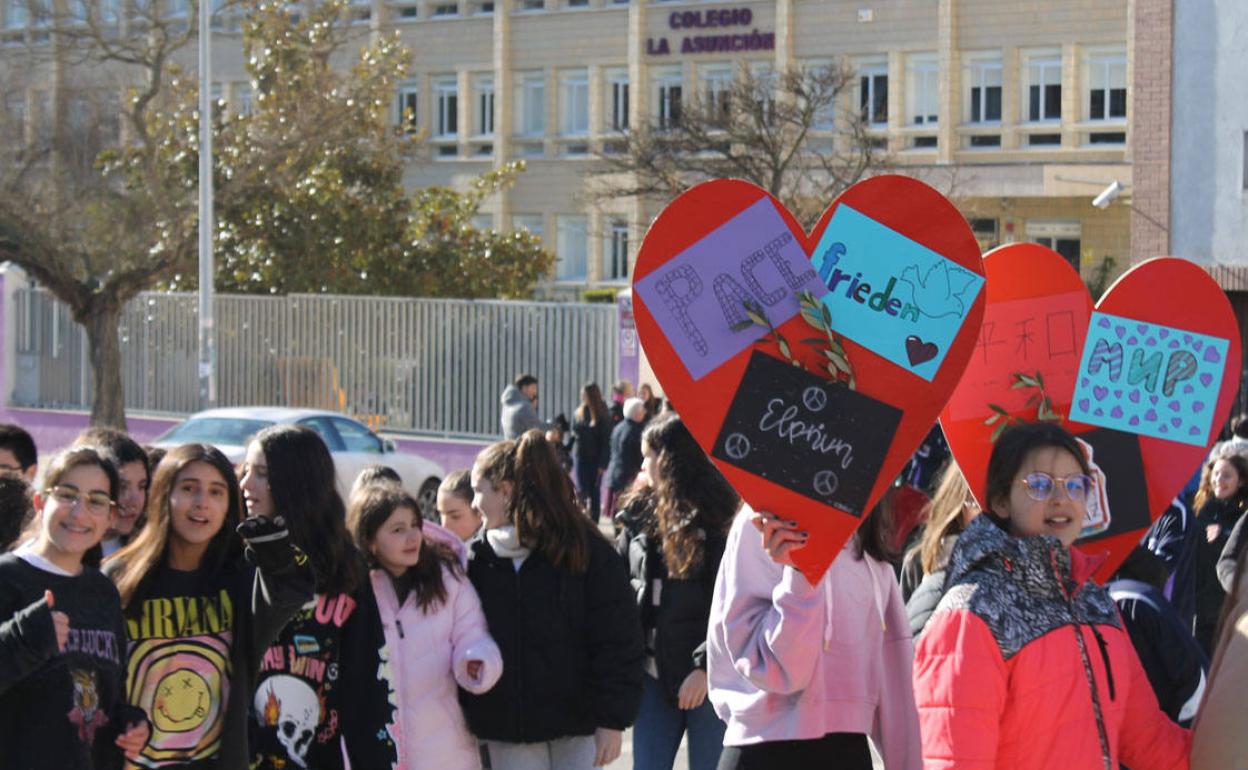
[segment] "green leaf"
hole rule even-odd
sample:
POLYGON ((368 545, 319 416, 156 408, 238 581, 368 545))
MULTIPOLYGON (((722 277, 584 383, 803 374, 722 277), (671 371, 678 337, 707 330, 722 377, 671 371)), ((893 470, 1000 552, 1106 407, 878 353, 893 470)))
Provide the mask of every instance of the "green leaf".
POLYGON ((746 319, 733 324, 730 328, 731 332, 739 332, 752 327, 755 325, 753 321, 746 319))
POLYGON ((823 323, 827 330, 831 331, 833 327, 832 318, 830 311, 826 304, 820 303, 821 316, 823 323))
POLYGON ((793 357, 787 341, 783 338, 778 338, 778 345, 781 352, 786 358, 792 361, 793 357))
POLYGON ((1004 431, 1009 425, 1009 423, 1001 423, 992 432, 990 440, 994 443, 999 439, 1001 435, 1004 431))
POLYGON ((1038 369, 1035 375, 1035 379, 1039 387, 1044 388, 1045 386, 1042 374, 1038 369))
POLYGON ((746 313, 750 320, 755 325, 770 329, 770 325, 765 317, 756 312, 752 309, 747 307, 746 313))
POLYGON ((1001 414, 993 414, 983 422, 984 426, 992 425, 1001 419, 1001 414))
POLYGON ((817 310, 803 306, 801 309, 801 314, 803 319, 806 323, 814 328, 822 330, 822 326, 819 322, 819 315, 817 310))
POLYGON ((826 341, 821 338, 805 338, 800 341, 804 344, 809 345, 818 345, 822 344, 826 341))

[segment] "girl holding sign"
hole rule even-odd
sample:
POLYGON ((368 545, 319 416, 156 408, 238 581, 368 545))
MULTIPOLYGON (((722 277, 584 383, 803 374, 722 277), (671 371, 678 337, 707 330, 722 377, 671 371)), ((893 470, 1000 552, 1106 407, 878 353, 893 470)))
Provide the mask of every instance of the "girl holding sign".
POLYGON ((123 665, 125 634, 118 593, 109 580, 82 561, 86 554, 97 547, 116 518, 117 470, 91 447, 77 447, 59 454, 45 468, 42 491, 33 498, 40 515, 36 537, 17 551, 0 557, 0 650, 0 742, 4 766, 36 770, 85 770, 120 767, 123 753, 133 759, 148 739, 149 729, 141 711, 126 707, 123 665))
POLYGON ((910 677, 913 649, 905 611, 885 543, 886 517, 878 505, 818 582, 813 585, 792 564, 791 551, 804 545, 807 537, 792 523, 742 507, 730 530, 713 597, 708 642, 708 668, 711 702, 728 725, 719 770, 742 770, 828 766, 852 770, 873 768, 867 735, 871 736, 889 770, 918 770, 921 766, 919 732, 910 677))
POLYGON ((1051 423, 1028 423, 1007 428, 995 444, 987 466, 986 510, 963 531, 949 559, 946 592, 918 643, 914 671, 914 686, 922 727, 924 756, 928 767, 976 766, 1028 770, 1114 770, 1121 761, 1135 770, 1187 769, 1190 733, 1171 722, 1161 710, 1109 593, 1089 579, 1100 562, 1071 547, 1081 531, 1087 501, 1093 490, 1089 465, 1079 444, 1067 431, 1051 423))

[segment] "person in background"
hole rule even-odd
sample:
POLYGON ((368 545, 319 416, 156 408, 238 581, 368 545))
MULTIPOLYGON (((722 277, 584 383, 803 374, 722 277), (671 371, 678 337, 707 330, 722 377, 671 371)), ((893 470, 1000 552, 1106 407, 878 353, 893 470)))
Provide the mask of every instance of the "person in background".
MULTIPOLYGON (((354 496, 346 519, 361 551, 366 554, 370 571, 361 600, 359 632, 377 637, 384 652, 388 694, 383 698, 363 696, 348 701, 353 709, 362 699, 393 706, 387 724, 378 729, 371 722, 349 728, 345 733, 348 752, 356 768, 386 768, 392 765, 376 760, 365 763, 358 758, 360 745, 375 748, 380 738, 393 745, 398 768, 437 768, 441 770, 478 770, 481 758, 456 699, 457 688, 478 695, 488 692, 503 674, 502 655, 488 632, 479 600, 455 553, 444 543, 424 536, 418 502, 394 484, 373 484, 354 496)), ((373 667, 348 670, 346 677, 377 681, 377 663, 373 667)), ((353 681, 348 684, 358 688, 365 682, 353 681)))
POLYGON ((611 390, 611 400, 610 411, 613 423, 617 424, 625 418, 624 403, 628 398, 632 397, 633 389, 631 382, 625 379, 621 379, 613 383, 611 390))
POLYGON ((905 602, 911 631, 917 638, 943 595, 948 560, 960 534, 980 512, 980 508, 956 463, 949 462, 940 478, 935 495, 928 507, 927 522, 919 542, 906 554, 901 577, 901 592, 905 602))
POLYGON ((99 571, 84 563, 85 554, 96 549, 116 513, 117 470, 94 449, 78 446, 58 454, 47 464, 42 489, 33 498, 40 515, 37 535, 15 552, 0 557, 0 747, 0 764, 24 770, 100 770, 120 767, 124 756, 134 759, 151 731, 141 711, 126 707, 124 665, 125 630, 117 589, 99 571))
POLYGON ((721 753, 725 728, 707 697, 706 632, 715 580, 730 526, 740 500, 677 416, 667 415, 649 423, 643 434, 643 463, 635 488, 623 501, 616 521, 621 524, 618 548, 628 560, 646 639, 645 690, 633 735, 634 770, 671 770, 683 737, 688 736, 689 770, 715 770, 721 753))
POLYGON ((1148 529, 1141 541, 1147 549, 1160 558, 1166 569, 1168 578, 1173 573, 1183 549, 1189 527, 1192 523, 1193 516, 1181 498, 1175 497, 1168 507, 1148 529))
POLYGON ((567 443, 567 439, 570 432, 570 426, 564 414, 560 413, 551 420, 545 432, 546 438, 550 442, 557 452, 560 464, 570 476, 573 471, 573 460, 567 443))
POLYGON ((572 448, 574 472, 573 477, 581 497, 588 502, 588 510, 592 521, 596 522, 600 519, 602 479, 610 459, 610 442, 613 423, 609 409, 604 401, 598 385, 591 382, 582 387, 580 404, 575 411, 571 427, 573 438, 572 448))
POLYGON ((1207 461, 1202 470, 1200 483, 1193 504, 1196 514, 1193 526, 1189 528, 1179 560, 1175 570, 1172 601, 1180 616, 1191 623, 1194 635, 1207 655, 1211 655, 1217 621, 1226 593, 1218 577, 1217 564, 1234 528, 1248 507, 1248 459, 1239 454, 1228 454, 1207 461))
POLYGON ((470 471, 466 469, 452 472, 440 484, 437 496, 437 505, 444 527, 466 542, 471 539, 481 527, 482 518, 472 507, 473 494, 470 471))
POLYGON ((537 407, 538 397, 538 380, 534 375, 525 373, 518 376, 512 385, 506 387, 500 397, 501 407, 500 419, 504 438, 514 440, 529 429, 544 429, 545 426, 538 415, 537 407))
POLYGON ((662 410, 662 400, 654 395, 652 387, 647 383, 642 383, 638 389, 638 397, 643 401, 646 411, 646 422, 659 415, 662 410))
POLYGON ((876 505, 822 576, 813 583, 792 564, 793 551, 805 545, 808 536, 793 522, 743 507, 733 522, 715 586, 708 634, 708 670, 711 702, 728 725, 719 770, 834 767, 844 770, 868 770, 873 767, 868 736, 880 752, 887 770, 918 770, 921 766, 919 727, 910 675, 914 649, 893 570, 887 509, 876 505))
POLYGON ((0 424, 0 471, 18 472, 25 477, 28 483, 34 483, 37 473, 38 456, 34 440, 27 431, 15 424, 0 424))
MULTIPOLYGON (((392 485, 402 488, 402 477, 391 467, 378 464, 374 464, 363 467, 352 486, 348 501, 348 508, 356 497, 374 485, 392 485)), ((466 566, 467 560, 467 551, 463 541, 458 535, 440 524, 425 518, 422 512, 422 528, 426 535, 451 547, 466 566)), ((433 516, 438 516, 438 510, 435 503, 433 516)))
POLYGON ((1114 770, 1121 762, 1136 770, 1185 770, 1191 735, 1163 714, 1111 596, 1090 578, 1101 562, 1072 547, 1082 528, 1094 472, 1080 443, 1060 426, 1047 422, 1017 424, 1005 429, 994 445, 986 468, 985 510, 963 530, 949 558, 944 596, 917 642, 914 670, 914 691, 919 712, 926 769, 974 767, 1027 770, 1114 770))
POLYGON ((612 763, 620 754, 623 730, 635 720, 642 694, 642 633, 625 563, 578 507, 572 486, 541 431, 530 430, 517 441, 501 441, 482 450, 472 468, 473 506, 484 518, 484 528, 470 543, 469 576, 481 599, 491 634, 501 647, 504 666, 503 676, 489 693, 461 693, 461 702, 471 731, 485 742, 492 770, 583 770, 612 763))
POLYGON ((1106 587, 1119 609, 1122 619, 1161 708, 1172 721, 1184 726, 1190 726, 1205 689, 1208 660, 1185 624, 1161 592, 1166 577, 1166 570, 1162 561, 1145 547, 1137 545, 1106 587))
POLYGON ((150 478, 149 460, 143 448, 126 433, 112 428, 94 427, 83 432, 73 441, 74 446, 93 446, 117 468, 121 485, 117 500, 118 508, 114 524, 101 544, 102 555, 106 557, 117 551, 131 539, 138 528, 142 526, 150 478))
POLYGON ((1231 531, 1222 550, 1215 568, 1218 579, 1224 590, 1229 593, 1234 585, 1234 572, 1240 556, 1248 547, 1248 532, 1245 528, 1245 521, 1248 520, 1248 516, 1241 516, 1231 531))
POLYGON ((1231 437, 1214 445, 1208 458, 1212 460, 1230 454, 1243 454, 1248 451, 1248 414, 1240 413, 1230 420, 1231 437))
POLYGON ((314 583, 307 557, 291 544, 286 522, 279 516, 242 518, 243 503, 232 464, 218 449, 202 444, 185 444, 170 451, 156 470, 149 499, 148 522, 132 541, 106 561, 105 570, 117 586, 128 630, 127 699, 143 710, 153 730, 137 762, 143 766, 232 770, 247 767, 250 757, 248 717, 262 656, 290 620, 313 595, 314 583))
POLYGON ((34 511, 30 488, 25 477, 18 472, 0 472, 0 553, 6 552, 16 544, 23 531, 33 519, 34 511))
POLYGON ((149 468, 154 471, 164 457, 168 450, 164 447, 159 447, 152 445, 144 445, 143 448, 146 455, 147 455, 149 468))
POLYGON ((606 472, 607 497, 603 505, 609 518, 613 518, 621 495, 630 487, 641 467, 642 458, 641 449, 641 437, 645 424, 645 404, 638 398, 629 398, 623 405, 625 419, 614 427, 612 431, 610 445, 611 453, 606 472))

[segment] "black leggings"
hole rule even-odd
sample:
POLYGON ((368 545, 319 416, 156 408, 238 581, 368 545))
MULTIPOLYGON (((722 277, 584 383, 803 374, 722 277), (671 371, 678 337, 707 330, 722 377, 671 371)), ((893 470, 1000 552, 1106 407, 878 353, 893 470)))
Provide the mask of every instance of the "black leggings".
POLYGON ((821 738, 806 740, 786 740, 766 742, 742 746, 726 746, 721 754, 717 770, 780 770, 786 768, 802 768, 827 767, 839 770, 872 770, 873 764, 866 736, 858 733, 829 733, 821 738))

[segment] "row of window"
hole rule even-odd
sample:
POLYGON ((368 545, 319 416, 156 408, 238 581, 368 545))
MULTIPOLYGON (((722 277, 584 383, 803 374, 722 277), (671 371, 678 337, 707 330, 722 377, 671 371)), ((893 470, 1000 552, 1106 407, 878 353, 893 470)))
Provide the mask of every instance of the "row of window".
MULTIPOLYGON (((557 127, 547 126, 547 74, 542 71, 516 72, 513 77, 514 136, 540 138, 551 132, 564 137, 587 137, 590 133, 590 74, 588 69, 561 69, 557 75, 557 127)), ((1124 142, 1127 98, 1125 51, 1119 48, 1089 50, 1084 58, 1081 119, 1090 124, 1124 129, 1091 132, 1091 144, 1124 142)), ((1060 144, 1060 134, 1043 132, 1044 124, 1058 125, 1064 116, 1061 51, 1025 52, 1020 70, 1020 122, 1041 129, 1028 134, 1030 145, 1060 144)), ((1003 118, 1003 64, 1000 52, 968 55, 964 68, 962 109, 964 126, 978 129, 1000 126, 1003 118)), ((900 123, 911 128, 935 128, 938 124, 940 75, 935 54, 913 54, 906 56, 906 116, 900 123)), ((887 60, 865 60, 858 63, 857 102, 866 121, 877 129, 889 125, 889 72, 887 60)), ((432 76, 429 129, 434 140, 454 140, 460 137, 460 80, 456 75, 432 76)), ((656 126, 667 129, 679 121, 686 79, 681 66, 651 68, 650 109, 656 126)), ((478 74, 468 79, 471 96, 467 137, 488 138, 495 133, 495 83, 493 74, 478 74)), ((620 131, 629 125, 630 84, 626 68, 611 68, 604 71, 603 132, 620 131)), ((696 84, 707 103, 727 105, 734 74, 731 63, 698 64, 696 84)), ((397 102, 397 121, 414 129, 422 123, 419 86, 411 82, 400 87, 397 102)), ((969 147, 1000 147, 1001 134, 978 131, 967 138, 969 147)), ((815 129, 835 129, 832 109, 821 114, 815 129)), ((934 147, 936 136, 915 136, 915 147, 934 147)))
MULTIPOLYGON (((582 215, 561 215, 556 216, 556 237, 553 245, 556 258, 554 279, 561 282, 584 283, 590 279, 589 264, 593 234, 590 229, 588 216, 582 215)), ((608 221, 602 235, 602 265, 597 279, 604 282, 623 282, 629 279, 629 227, 625 221, 608 221)), ((527 231, 544 240, 544 216, 539 214, 518 214, 513 216, 514 229, 527 231)), ((491 223, 488 216, 483 216, 476 226, 489 227, 491 223)))

